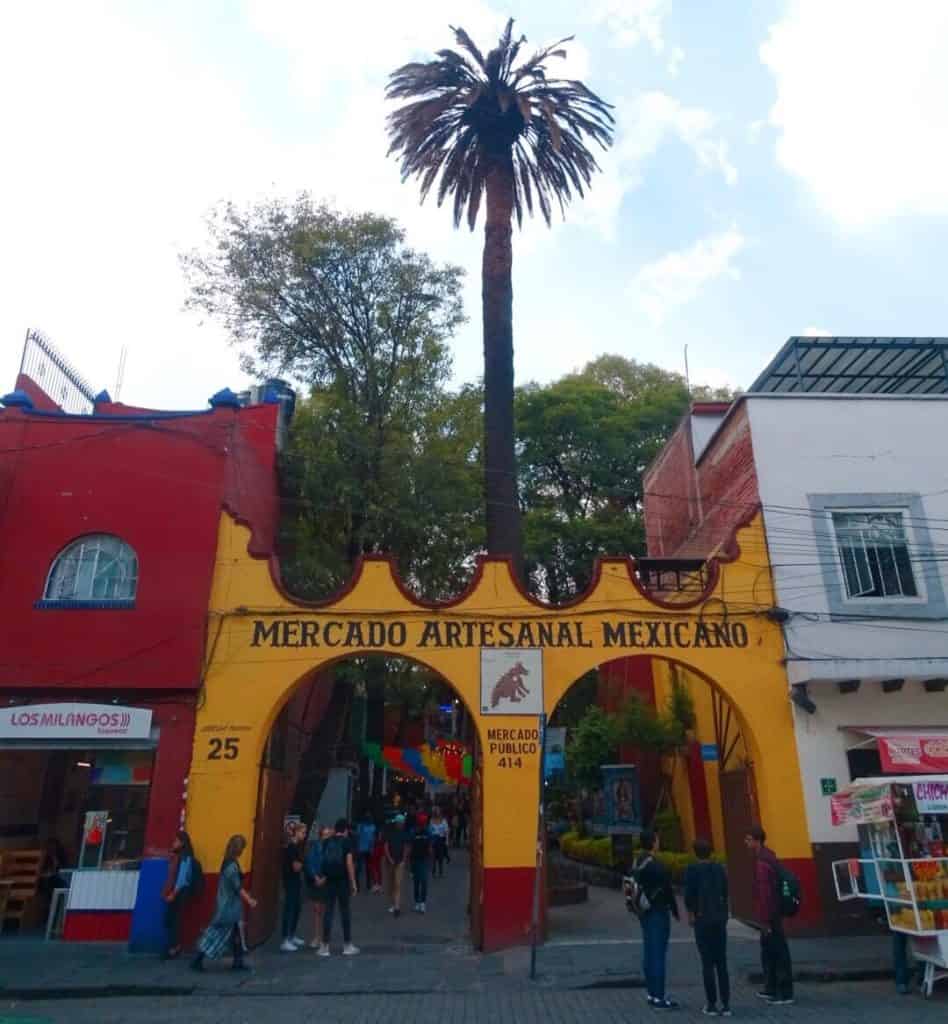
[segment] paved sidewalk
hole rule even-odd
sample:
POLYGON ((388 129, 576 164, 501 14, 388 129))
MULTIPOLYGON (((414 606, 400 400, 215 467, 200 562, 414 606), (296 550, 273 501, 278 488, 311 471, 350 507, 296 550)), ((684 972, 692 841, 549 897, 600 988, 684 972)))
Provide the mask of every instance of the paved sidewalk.
MULTIPOLYGON (((539 950, 537 980, 529 979, 529 949, 516 949, 483 956, 473 951, 467 938, 467 861, 464 852, 455 856, 445 879, 431 882, 427 915, 404 912, 397 921, 386 913, 385 899, 379 894, 359 894, 353 901, 353 938, 363 951, 359 957, 321 959, 308 949, 292 954, 279 953, 277 937, 250 957, 254 972, 244 975, 231 973, 228 961, 209 964, 203 975, 189 971, 186 958, 164 964, 155 957, 130 955, 123 945, 62 943, 0 938, 0 1000, 131 995, 193 998, 238 995, 264 997, 365 994, 387 995, 474 994, 487 992, 530 993, 540 990, 628 991, 640 997, 642 949, 638 924, 614 891, 591 888, 589 903, 551 910, 549 942, 539 950)), ((855 939, 792 941, 795 968, 801 979, 884 977, 891 967, 889 939, 885 936, 855 939)), ((677 992, 699 992, 700 966, 689 928, 679 924, 674 928, 669 959, 670 987, 677 992)), ((732 921, 729 954, 733 978, 743 986, 760 969, 757 934, 732 921)), ((312 926, 307 906, 300 931, 310 939, 312 926)), ((337 926, 334 949, 338 953, 342 941, 337 926)), ((409 909, 412 903, 410 891, 402 898, 409 909)))

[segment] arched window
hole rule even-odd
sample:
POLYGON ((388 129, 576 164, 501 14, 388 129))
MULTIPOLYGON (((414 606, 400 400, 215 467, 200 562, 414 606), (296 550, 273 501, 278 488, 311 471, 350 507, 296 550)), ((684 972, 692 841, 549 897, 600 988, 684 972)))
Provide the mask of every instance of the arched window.
POLYGON ((52 565, 46 584, 43 603, 50 604, 61 602, 131 602, 135 599, 138 577, 138 565, 137 558, 132 548, 117 537, 105 534, 96 534, 83 537, 73 542, 63 550, 52 565))

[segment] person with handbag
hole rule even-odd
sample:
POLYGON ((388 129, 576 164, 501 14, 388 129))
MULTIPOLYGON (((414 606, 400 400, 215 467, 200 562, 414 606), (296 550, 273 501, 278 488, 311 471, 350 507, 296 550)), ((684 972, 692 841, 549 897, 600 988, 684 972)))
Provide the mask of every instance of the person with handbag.
POLYGON ((679 919, 678 908, 668 869, 655 857, 659 850, 659 839, 655 832, 647 829, 642 832, 639 840, 641 849, 634 865, 626 901, 639 917, 643 939, 643 973, 645 977, 648 1003, 654 1010, 675 1010, 679 1005, 676 1001, 668 998, 666 991, 666 969, 672 917, 679 919))

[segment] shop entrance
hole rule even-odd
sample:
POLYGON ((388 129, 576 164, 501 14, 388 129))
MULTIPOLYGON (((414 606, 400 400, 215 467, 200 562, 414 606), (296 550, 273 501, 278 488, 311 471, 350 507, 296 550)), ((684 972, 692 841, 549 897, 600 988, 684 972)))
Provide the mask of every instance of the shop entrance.
MULTIPOLYGON (((540 796, 540 714, 550 715, 574 681, 604 663, 630 655, 652 655, 712 681, 740 713, 748 757, 754 763, 760 816, 778 855, 789 861, 807 887, 813 874, 789 703, 780 626, 765 613, 774 605, 768 577, 756 557, 743 559, 740 544, 755 552, 766 550, 760 516, 741 529, 721 560, 710 561, 699 593, 674 594, 656 588, 629 558, 600 560, 589 592, 566 607, 551 607, 522 592, 505 559, 483 559, 468 589, 450 603, 430 604, 415 599, 386 558, 365 558, 345 591, 318 605, 296 601, 283 591, 269 561, 249 555, 250 531, 226 514, 222 516, 209 616, 208 655, 188 788, 187 822, 201 860, 212 869, 229 834, 255 835, 261 774, 276 721, 300 685, 348 658, 405 658, 450 681, 470 715, 472 742, 482 752, 474 780, 474 802, 481 804, 476 845, 479 895, 472 908, 473 941, 486 951, 530 941, 540 796)), ((250 849, 243 866, 252 873, 258 869, 250 849)))
POLYGON ((55 929, 69 939, 127 937, 134 899, 139 862, 144 853, 155 749, 124 749, 93 742, 85 744, 11 742, 0 748, 0 921, 4 935, 43 934, 54 899, 58 900, 55 929), (90 893, 98 885, 97 896, 114 881, 111 914, 100 913, 90 893), (64 895, 77 868, 83 868, 72 899, 77 912, 66 916, 64 895))

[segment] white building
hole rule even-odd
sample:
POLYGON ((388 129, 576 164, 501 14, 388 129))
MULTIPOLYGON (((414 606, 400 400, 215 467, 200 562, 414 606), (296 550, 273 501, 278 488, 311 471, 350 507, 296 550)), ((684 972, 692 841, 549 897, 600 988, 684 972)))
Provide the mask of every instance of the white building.
MULTIPOLYGON (((857 777, 884 774, 893 767, 889 754, 901 755, 903 772, 936 771, 938 756, 948 765, 948 339, 861 339, 791 338, 750 390, 727 409, 698 405, 645 477, 650 555, 672 557, 707 555, 753 507, 762 506, 779 619, 784 621, 786 664, 810 833, 827 911, 833 901, 829 862, 854 854, 855 828, 831 825, 829 793, 857 777), (924 736, 932 740, 927 763, 912 763, 924 736)), ((736 603, 754 603, 757 594, 730 595, 736 603)))

